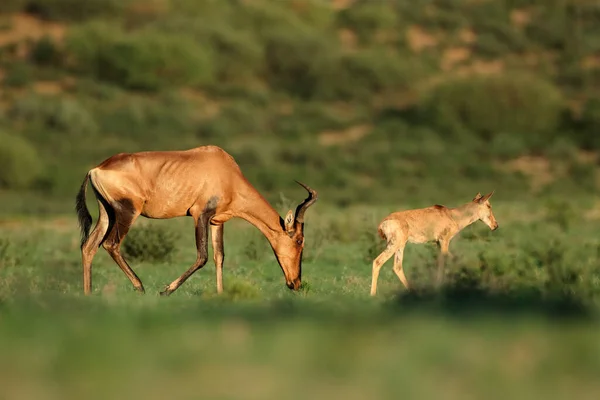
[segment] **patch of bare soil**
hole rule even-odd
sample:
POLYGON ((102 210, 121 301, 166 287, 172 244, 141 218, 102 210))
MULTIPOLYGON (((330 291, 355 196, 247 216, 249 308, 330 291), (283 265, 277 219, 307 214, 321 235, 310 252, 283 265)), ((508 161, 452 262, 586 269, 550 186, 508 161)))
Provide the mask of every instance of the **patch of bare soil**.
POLYGON ((293 102, 289 101, 283 101, 278 104, 277 109, 278 113, 281 115, 289 115, 293 114, 294 110, 294 106, 293 102))
POLYGON ((340 29, 338 32, 338 37, 342 47, 346 50, 354 50, 357 46, 358 41, 356 35, 352 30, 348 29, 340 29))
POLYGON ((11 28, 0 32, 0 46, 4 46, 8 44, 21 42, 27 39, 39 39, 44 36, 47 35, 56 41, 62 41, 65 35, 66 30, 65 26, 57 23, 40 20, 30 15, 20 13, 10 16, 10 22, 11 28))
POLYGON ((344 130, 338 131, 326 131, 322 132, 319 136, 319 143, 324 146, 340 145, 349 142, 353 142, 358 140, 369 134, 372 129, 372 126, 364 124, 362 125, 357 125, 344 130))
POLYGON ((54 95, 62 93, 63 89, 63 86, 61 82, 53 81, 37 81, 32 84, 32 87, 35 92, 42 94, 54 95))
POLYGON ((351 6, 355 1, 356 0, 332 0, 331 3, 332 8, 336 10, 342 10, 347 8, 351 6))
POLYGON ((486 61, 482 60, 475 60, 469 64, 464 66, 457 69, 457 73, 460 75, 466 75, 479 74, 484 75, 497 74, 503 72, 504 68, 504 62, 501 60, 486 61))
POLYGON ((416 52, 420 52, 425 49, 430 47, 434 47, 438 44, 438 40, 431 34, 427 33, 424 29, 416 25, 413 25, 407 28, 406 35, 407 41, 409 46, 412 51, 416 52))
POLYGON ((455 65, 460 63, 468 59, 471 55, 471 50, 466 47, 452 47, 444 50, 441 61, 441 70, 446 71, 451 70, 455 65))
POLYGON ((598 153, 593 151, 589 151, 581 150, 577 152, 577 160, 582 163, 595 164, 598 162, 598 153))
POLYGON ((221 104, 214 100, 209 98, 206 94, 201 91, 193 89, 186 87, 182 87, 179 92, 182 97, 194 104, 197 105, 198 113, 204 118, 211 118, 219 114, 221 110, 221 104))
POLYGON ((585 70, 587 70, 600 69, 600 55, 593 55, 585 57, 581 60, 581 67, 585 70))
POLYGON ((17 219, 10 219, 0 220, 0 226, 4 229, 14 229, 14 230, 27 228, 46 229, 61 232, 67 232, 71 231, 75 232, 77 230, 76 219, 65 217, 58 217, 54 218, 41 220, 17 219))
POLYGON ((589 209, 585 211, 584 215, 585 219, 590 220, 596 220, 600 219, 600 200, 599 200, 595 202, 595 204, 589 209))
POLYGON ((459 32, 459 37, 461 41, 467 44, 470 44, 475 42, 477 38, 477 35, 471 29, 465 28, 459 32))
POLYGON ((531 13, 529 10, 521 9, 513 9, 510 13, 510 20, 512 25, 520 29, 525 27, 531 20, 531 13))
POLYGON ((511 172, 519 172, 528 177, 530 181, 533 191, 536 191, 546 185, 554 181, 555 177, 552 171, 551 164, 549 160, 543 157, 535 156, 522 156, 503 165, 501 168, 511 172))

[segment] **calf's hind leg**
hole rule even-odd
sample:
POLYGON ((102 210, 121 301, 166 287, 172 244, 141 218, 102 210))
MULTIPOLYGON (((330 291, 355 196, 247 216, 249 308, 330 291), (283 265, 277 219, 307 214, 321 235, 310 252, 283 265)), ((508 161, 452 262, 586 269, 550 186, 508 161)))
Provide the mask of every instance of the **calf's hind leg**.
POLYGON ((403 259, 404 245, 403 245, 395 252, 394 265, 393 270, 400 280, 405 287, 410 290, 410 288, 404 273, 403 268, 403 259))
POLYGON ((370 295, 375 297, 377 288, 377 283, 380 270, 384 263, 391 258, 398 248, 398 247, 393 241, 389 241, 386 248, 373 262, 372 269, 372 279, 370 295))

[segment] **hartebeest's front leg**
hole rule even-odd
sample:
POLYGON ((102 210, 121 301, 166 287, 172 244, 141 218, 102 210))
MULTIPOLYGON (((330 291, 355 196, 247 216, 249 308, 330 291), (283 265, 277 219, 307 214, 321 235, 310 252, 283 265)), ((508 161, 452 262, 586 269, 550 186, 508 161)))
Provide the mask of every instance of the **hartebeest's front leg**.
POLYGON ((184 273, 165 288, 160 294, 162 296, 168 296, 180 286, 196 271, 201 268, 206 264, 208 257, 208 222, 212 216, 204 212, 195 222, 195 232, 197 251, 197 258, 194 264, 184 273))
POLYGON ((223 292, 222 274, 224 257, 223 230, 223 224, 219 225, 211 225, 211 235, 213 251, 213 255, 216 271, 216 279, 217 293, 220 294, 223 292))

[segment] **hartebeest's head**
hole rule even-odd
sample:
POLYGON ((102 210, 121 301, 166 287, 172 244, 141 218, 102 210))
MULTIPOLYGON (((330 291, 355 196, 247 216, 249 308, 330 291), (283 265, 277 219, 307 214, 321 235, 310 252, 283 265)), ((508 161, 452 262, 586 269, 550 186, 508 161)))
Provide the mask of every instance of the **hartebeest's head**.
POLYGON ((290 209, 283 220, 282 227, 283 231, 277 242, 277 247, 275 250, 276 256, 285 276, 287 287, 293 290, 299 290, 301 283, 301 274, 302 254, 304 246, 304 215, 307 209, 317 201, 318 196, 315 190, 297 181, 296 182, 308 191, 309 195, 302 203, 297 206, 295 213, 290 209))
POLYGON ((498 228, 498 224, 493 214, 491 204, 489 200, 494 193, 493 191, 482 197, 481 193, 478 193, 472 201, 477 205, 477 213, 478 219, 485 223, 491 230, 495 230, 498 228))

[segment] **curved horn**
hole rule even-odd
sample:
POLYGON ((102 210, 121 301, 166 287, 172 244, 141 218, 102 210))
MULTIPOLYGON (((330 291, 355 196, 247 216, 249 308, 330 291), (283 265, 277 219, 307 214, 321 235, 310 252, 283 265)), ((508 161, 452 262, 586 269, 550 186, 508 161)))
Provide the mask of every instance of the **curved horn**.
POLYGON ((296 180, 294 181, 297 183, 308 191, 309 195, 296 209, 295 216, 295 220, 300 223, 304 223, 304 214, 307 208, 311 206, 315 202, 316 202, 318 198, 318 194, 315 190, 300 182, 296 180))

